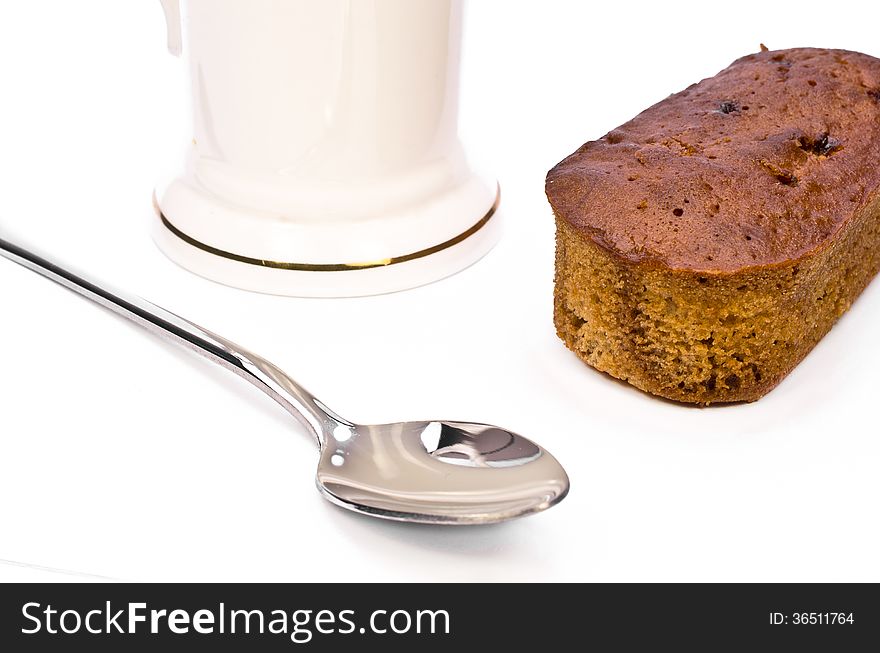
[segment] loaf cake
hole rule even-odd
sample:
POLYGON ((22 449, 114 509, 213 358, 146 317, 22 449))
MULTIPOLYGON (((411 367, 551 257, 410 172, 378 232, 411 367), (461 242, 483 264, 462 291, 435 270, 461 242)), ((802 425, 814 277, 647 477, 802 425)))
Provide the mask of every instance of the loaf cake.
POLYGON ((722 72, 663 100, 600 139, 585 144, 547 173, 546 192, 556 218, 555 326, 564 343, 589 365, 653 394, 677 401, 700 404, 757 400, 778 384, 831 328, 880 269, 880 60, 853 51, 805 48, 771 51, 763 50, 737 60, 722 72))

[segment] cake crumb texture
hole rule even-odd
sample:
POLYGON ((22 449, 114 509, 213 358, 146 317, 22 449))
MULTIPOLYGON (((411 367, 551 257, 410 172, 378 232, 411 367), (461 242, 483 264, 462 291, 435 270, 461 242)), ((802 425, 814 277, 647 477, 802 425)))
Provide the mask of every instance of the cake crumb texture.
POLYGON ((758 399, 780 382, 828 331, 880 269, 880 59, 843 50, 801 49, 757 53, 741 58, 719 74, 662 101, 599 140, 585 144, 548 173, 546 188, 557 222, 555 321, 559 337, 588 364, 647 391, 674 400, 702 404, 758 399))

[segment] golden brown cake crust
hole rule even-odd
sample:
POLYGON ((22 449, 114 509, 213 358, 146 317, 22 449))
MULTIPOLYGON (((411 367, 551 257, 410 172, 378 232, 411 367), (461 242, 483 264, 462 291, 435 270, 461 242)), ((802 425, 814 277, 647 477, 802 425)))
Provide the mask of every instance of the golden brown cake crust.
POLYGON ((592 238, 598 245, 632 261, 653 261, 670 268, 722 272, 791 261, 810 251, 837 232, 864 205, 880 180, 880 59, 849 51, 802 48, 749 54, 718 74, 662 101, 600 139, 587 143, 548 172, 546 192, 557 215, 592 238))
POLYGON ((557 220, 555 323, 560 338, 587 363, 647 391, 675 400, 702 404, 758 399, 775 386, 816 344, 880 270, 880 59, 841 50, 797 49, 748 55, 717 75, 664 100, 598 141, 588 143, 549 172, 546 189, 557 220))

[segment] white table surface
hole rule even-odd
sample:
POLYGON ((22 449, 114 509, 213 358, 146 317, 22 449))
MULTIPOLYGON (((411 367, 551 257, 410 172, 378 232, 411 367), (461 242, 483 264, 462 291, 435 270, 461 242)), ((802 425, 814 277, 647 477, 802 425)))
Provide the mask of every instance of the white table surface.
POLYGON ((130 580, 403 581, 576 580, 880 580, 880 441, 877 423, 880 286, 875 282, 807 359, 774 392, 755 404, 699 410, 657 400, 583 366, 555 337, 551 318, 553 223, 542 191, 545 171, 581 143, 602 134, 669 93, 716 72, 763 41, 773 48, 810 44, 855 49, 878 55, 875 21, 860 18, 867 4, 837 2, 834 15, 854 17, 827 23, 823 2, 780 3, 727 3, 714 19, 712 3, 607 4, 476 0, 470 6, 465 58, 462 132, 473 152, 501 178, 506 237, 486 259, 451 279, 406 293, 352 300, 296 300, 250 294, 196 278, 165 260, 148 238, 151 183, 172 168, 187 138, 182 65, 164 52, 164 28, 158 2, 36 1, 0 5, 0 225, 48 251, 265 354, 345 415, 362 422, 446 416, 500 423, 537 439, 565 464, 573 481, 570 497, 547 513, 500 526, 449 529, 379 522, 342 511, 323 500, 313 488, 316 448, 297 424, 247 384, 14 265, 0 261, 0 580, 79 580, 88 576, 130 580))

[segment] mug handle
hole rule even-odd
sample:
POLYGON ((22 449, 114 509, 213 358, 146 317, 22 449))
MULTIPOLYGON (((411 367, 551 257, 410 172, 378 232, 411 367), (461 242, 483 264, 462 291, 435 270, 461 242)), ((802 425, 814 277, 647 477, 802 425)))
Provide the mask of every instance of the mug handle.
POLYGON ((167 46, 170 53, 176 56, 180 56, 182 49, 181 24, 179 0, 160 0, 165 16, 167 31, 167 46))

